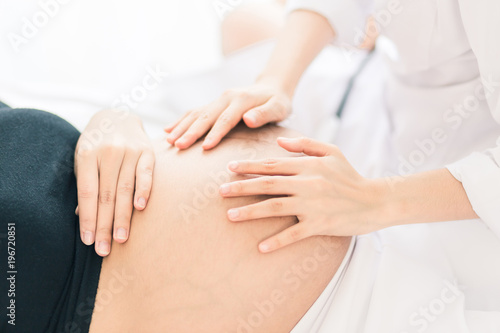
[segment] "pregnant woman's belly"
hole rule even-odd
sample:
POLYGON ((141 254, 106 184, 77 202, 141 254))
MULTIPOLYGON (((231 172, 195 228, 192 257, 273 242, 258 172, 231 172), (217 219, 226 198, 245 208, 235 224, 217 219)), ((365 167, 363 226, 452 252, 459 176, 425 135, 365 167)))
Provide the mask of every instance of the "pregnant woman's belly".
POLYGON ((156 146, 157 160, 152 194, 146 211, 134 213, 130 238, 126 244, 113 244, 111 255, 104 259, 90 333, 111 332, 213 332, 270 333, 289 332, 312 305, 336 272, 349 246, 350 238, 313 237, 270 254, 259 254, 257 247, 258 242, 295 223, 295 218, 276 218, 238 223, 229 222, 226 217, 227 209, 262 200, 255 197, 223 199, 218 195, 219 184, 236 178, 225 170, 227 163, 234 159, 261 158, 287 156, 285 152, 275 144, 275 136, 294 135, 287 130, 272 127, 250 134, 245 130, 237 130, 217 148, 209 152, 203 152, 199 144, 186 151, 180 152, 160 141, 156 146))

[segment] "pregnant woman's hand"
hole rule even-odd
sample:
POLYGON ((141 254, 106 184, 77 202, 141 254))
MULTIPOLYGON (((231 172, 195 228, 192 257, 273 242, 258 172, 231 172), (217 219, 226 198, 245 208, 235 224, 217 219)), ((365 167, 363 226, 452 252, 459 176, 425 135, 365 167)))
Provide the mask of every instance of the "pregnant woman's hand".
POLYGON ((256 128, 271 122, 283 121, 289 114, 291 109, 291 101, 289 96, 284 92, 271 84, 258 83, 246 89, 232 90, 226 91, 220 98, 204 107, 189 111, 174 124, 166 127, 164 131, 168 132, 167 141, 180 149, 185 149, 189 147, 205 134, 208 133, 202 145, 203 149, 210 149, 216 146, 227 133, 239 123, 242 119, 249 128, 256 128))
POLYGON ((146 207, 152 186, 152 177, 155 159, 151 143, 144 131, 140 119, 130 113, 116 110, 106 110, 96 114, 83 132, 78 142, 75 154, 75 172, 77 180, 78 200, 78 213, 80 220, 81 239, 87 245, 95 244, 95 251, 102 256, 110 254, 112 238, 119 243, 123 243, 128 239, 133 208, 142 210, 146 207))
POLYGON ((357 173, 336 146, 331 145, 305 138, 292 139, 278 138, 279 145, 290 152, 303 153, 310 156, 294 158, 285 158, 256 161, 242 161, 229 163, 229 170, 239 174, 266 175, 261 177, 224 184, 220 188, 221 196, 232 197, 254 195, 271 195, 280 197, 268 199, 255 204, 228 210, 228 217, 232 222, 244 221, 268 217, 285 216, 298 216, 298 223, 260 243, 259 248, 261 252, 270 252, 310 236, 318 235, 347 236, 367 233, 382 228, 377 221, 377 214, 383 206, 386 186, 383 181, 366 179, 357 173))

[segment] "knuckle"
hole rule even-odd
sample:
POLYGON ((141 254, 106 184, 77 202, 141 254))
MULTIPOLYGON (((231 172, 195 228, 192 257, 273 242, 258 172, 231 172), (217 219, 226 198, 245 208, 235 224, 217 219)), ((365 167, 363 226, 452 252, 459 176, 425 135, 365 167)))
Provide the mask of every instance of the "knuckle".
POLYGON ((187 116, 191 118, 197 118, 201 115, 202 111, 198 109, 190 111, 189 112, 187 116))
POLYGON ((274 212, 278 212, 282 211, 283 207, 283 202, 280 200, 273 200, 270 202, 271 210, 274 212))
POLYGON ((311 145, 312 143, 312 139, 308 137, 301 137, 299 140, 302 145, 311 145))
POLYGON ((96 236, 102 240, 102 239, 106 239, 111 238, 111 233, 112 231, 111 226, 99 226, 96 231, 96 236))
POLYGON ((90 156, 94 153, 94 145, 90 144, 90 142, 86 141, 84 143, 79 145, 76 151, 76 156, 77 160, 81 158, 86 158, 90 156))
POLYGON ((244 186, 241 182, 237 182, 232 184, 231 191, 234 193, 242 193, 240 192, 244 191, 244 186))
POLYGON ((193 129, 191 129, 187 131, 183 136, 184 139, 190 141, 196 139, 197 135, 193 129))
POLYGON ((293 228, 289 230, 288 234, 288 238, 293 242, 298 241, 302 236, 302 230, 298 228, 293 228))
POLYGON ((113 203, 114 203, 115 197, 114 199, 114 194, 112 191, 106 190, 102 190, 99 196, 99 202, 100 204, 109 205, 113 203))
POLYGON ((101 152, 102 150, 103 154, 108 155, 115 157, 121 155, 123 155, 125 151, 125 146, 119 143, 111 143, 109 144, 105 144, 101 149, 101 152))
POLYGON ((223 125, 231 125, 233 122, 233 117, 231 115, 227 114, 223 114, 219 117, 218 121, 223 125))
POLYGON ((231 99, 236 93, 236 91, 232 89, 229 89, 223 92, 222 97, 229 99, 231 99))
POLYGON ((117 191, 120 194, 131 194, 134 190, 135 187, 133 183, 127 181, 122 183, 118 186, 117 191))
POLYGON ((281 111, 284 107, 283 103, 280 101, 276 99, 271 99, 273 100, 269 101, 269 106, 272 111, 277 112, 281 111))
POLYGON ((203 112, 198 116, 198 120, 202 122, 205 122, 209 120, 210 116, 208 113, 209 112, 203 112))
POLYGON ((262 177, 262 182, 263 190, 269 190, 273 188, 275 184, 275 180, 273 177, 265 176, 267 177, 262 177))
POLYGON ((239 100, 244 102, 249 100, 253 96, 246 91, 239 91, 237 96, 239 100))
POLYGON ((153 175, 153 169, 155 169, 151 166, 147 165, 148 166, 143 166, 140 171, 142 174, 148 176, 148 177, 152 177, 153 175))
POLYGON ((268 158, 263 161, 263 166, 265 170, 270 171, 271 171, 276 168, 278 162, 277 160, 272 158, 268 158))
POLYGON ((255 115, 258 121, 259 120, 265 119, 266 115, 267 115, 267 111, 264 109, 260 108, 256 108, 255 110, 254 108, 255 115))
POLYGON ((120 212, 116 213, 115 220, 115 226, 129 226, 131 221, 131 214, 127 211, 129 210, 121 209, 120 212))
POLYGON ((246 219, 253 219, 256 214, 255 213, 254 209, 251 207, 245 207, 240 209, 240 217, 246 219))
POLYGON ((125 154, 128 155, 137 156, 141 154, 142 150, 140 146, 138 145, 133 145, 135 146, 130 146, 125 149, 125 154))
POLYGON ((89 217, 80 217, 79 222, 80 220, 80 225, 82 230, 94 230, 95 228, 95 219, 93 219, 89 217))
POLYGON ((283 247, 284 243, 282 239, 280 238, 282 237, 277 237, 274 239, 275 247, 275 248, 279 248, 283 247))
POLYGON ((83 185, 79 187, 78 192, 78 197, 81 199, 89 199, 93 198, 96 194, 96 192, 88 185, 83 185))
POLYGON ((288 113, 289 109, 288 105, 283 101, 278 99, 273 99, 273 100, 269 102, 270 113, 277 119, 281 119, 285 117, 288 113))

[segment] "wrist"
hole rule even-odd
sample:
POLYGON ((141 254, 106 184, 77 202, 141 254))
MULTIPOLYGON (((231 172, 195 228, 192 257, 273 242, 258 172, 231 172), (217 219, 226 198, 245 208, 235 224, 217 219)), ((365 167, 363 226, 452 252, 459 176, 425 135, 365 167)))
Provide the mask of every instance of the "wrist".
POLYGON ((295 89, 295 84, 292 83, 292 81, 287 79, 282 76, 274 74, 269 74, 264 72, 256 79, 256 83, 264 85, 269 86, 279 91, 285 95, 292 100, 295 89))
POLYGON ((376 229, 378 230, 405 223, 402 220, 404 210, 404 202, 398 199, 392 178, 381 178, 379 179, 375 179, 369 180, 370 183, 368 192, 371 199, 371 205, 373 209, 371 216, 372 223, 376 224, 376 229))

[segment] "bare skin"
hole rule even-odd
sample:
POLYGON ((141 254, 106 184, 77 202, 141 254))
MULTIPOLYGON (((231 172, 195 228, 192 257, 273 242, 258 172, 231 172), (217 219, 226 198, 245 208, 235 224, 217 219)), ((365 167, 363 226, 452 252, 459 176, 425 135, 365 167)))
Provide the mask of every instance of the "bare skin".
POLYGON ((202 150, 200 142, 187 151, 178 151, 163 140, 155 143, 156 165, 153 186, 148 206, 144 211, 134 211, 129 239, 125 244, 114 243, 110 255, 104 258, 90 333, 107 332, 249 332, 289 332, 307 311, 324 289, 337 270, 344 257, 350 242, 351 237, 312 237, 271 254, 261 254, 257 246, 259 242, 296 223, 296 219, 291 217, 262 219, 244 223, 229 222, 226 213, 228 209, 260 201, 265 197, 222 198, 217 190, 222 183, 250 178, 229 172, 226 167, 228 162, 234 159, 244 159, 297 156, 279 148, 275 143, 278 136, 298 136, 291 131, 275 127, 267 127, 256 132, 241 128, 234 132, 215 149, 208 152, 202 150))
POLYGON ((243 48, 261 41, 277 37, 284 25, 285 19, 284 1, 277 1, 265 3, 250 3, 239 7, 227 15, 222 23, 221 30, 221 41, 222 51, 224 55, 228 55, 243 48))

